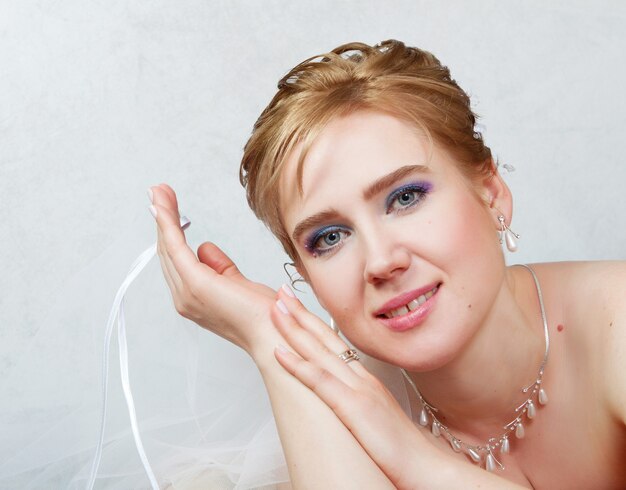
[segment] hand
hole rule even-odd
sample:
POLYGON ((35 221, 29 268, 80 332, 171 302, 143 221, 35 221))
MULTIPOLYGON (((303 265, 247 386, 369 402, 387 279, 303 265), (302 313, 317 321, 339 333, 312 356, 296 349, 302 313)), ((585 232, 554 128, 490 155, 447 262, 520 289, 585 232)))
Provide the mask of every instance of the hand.
POLYGON ((319 396, 334 412, 355 437, 373 460, 397 488, 416 488, 414 467, 411 463, 423 451, 425 439, 383 384, 356 361, 346 363, 337 356, 349 348, 344 341, 317 317, 306 310, 286 286, 279 293, 280 301, 272 313, 272 320, 289 345, 296 351, 297 355, 279 346, 275 351, 276 360, 290 373, 319 396))
POLYGON ((188 245, 180 225, 177 199, 173 190, 166 183, 151 188, 153 209, 156 213, 158 236, 157 249, 164 275, 171 292, 176 309, 181 315, 243 348, 254 357, 255 350, 260 342, 280 342, 280 337, 271 323, 269 314, 276 295, 275 291, 264 285, 250 281, 244 277, 233 262, 214 243, 206 242, 199 246, 197 257, 188 245))

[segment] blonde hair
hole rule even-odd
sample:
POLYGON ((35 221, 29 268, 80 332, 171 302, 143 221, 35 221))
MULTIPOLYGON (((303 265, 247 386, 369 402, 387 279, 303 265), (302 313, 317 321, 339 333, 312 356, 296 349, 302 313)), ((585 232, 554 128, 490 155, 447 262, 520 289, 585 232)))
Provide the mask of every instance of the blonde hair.
POLYGON ((279 205, 280 201, 278 182, 284 163, 296 144, 301 144, 297 174, 299 188, 301 189, 302 164, 315 138, 330 120, 360 110, 372 110, 388 113, 415 125, 431 139, 443 146, 457 161, 462 172, 471 178, 492 173, 491 150, 484 144, 481 134, 475 131, 476 116, 471 110, 469 97, 451 77, 448 68, 429 52, 408 46, 396 40, 389 40, 373 46, 361 43, 344 44, 326 54, 307 59, 295 67, 279 81, 277 93, 255 123, 252 134, 245 147, 240 169, 240 181, 246 189, 248 203, 256 215, 279 239, 285 250, 294 261, 298 260, 296 249, 282 223, 279 205))

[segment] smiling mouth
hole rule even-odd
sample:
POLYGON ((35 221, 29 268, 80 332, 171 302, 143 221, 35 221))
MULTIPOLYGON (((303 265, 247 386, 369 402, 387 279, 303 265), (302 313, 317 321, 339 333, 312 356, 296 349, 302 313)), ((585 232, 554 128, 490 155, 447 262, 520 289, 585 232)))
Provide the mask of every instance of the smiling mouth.
POLYGON ((432 289, 428 291, 404 305, 393 309, 385 313, 377 315, 377 317, 382 318, 386 318, 388 319, 397 317, 402 316, 408 313, 417 309, 422 305, 436 293, 440 285, 439 284, 432 289))

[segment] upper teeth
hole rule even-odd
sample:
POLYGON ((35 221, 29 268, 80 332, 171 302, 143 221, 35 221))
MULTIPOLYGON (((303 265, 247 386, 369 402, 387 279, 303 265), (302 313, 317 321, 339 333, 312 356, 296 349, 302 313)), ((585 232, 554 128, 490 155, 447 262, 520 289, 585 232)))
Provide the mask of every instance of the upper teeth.
POLYGON ((438 285, 436 287, 413 300, 407 304, 396 309, 391 310, 383 315, 387 318, 391 318, 407 314, 408 312, 416 309, 434 295, 438 288, 438 285))

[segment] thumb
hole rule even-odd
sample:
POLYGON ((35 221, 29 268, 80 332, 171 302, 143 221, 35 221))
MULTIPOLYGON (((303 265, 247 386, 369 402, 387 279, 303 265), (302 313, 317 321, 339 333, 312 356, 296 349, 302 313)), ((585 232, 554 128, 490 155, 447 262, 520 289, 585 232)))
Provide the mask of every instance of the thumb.
POLYGON ((235 264, 218 246, 211 242, 206 242, 199 245, 197 254, 200 261, 207 265, 217 273, 226 277, 243 277, 241 273, 235 264))

